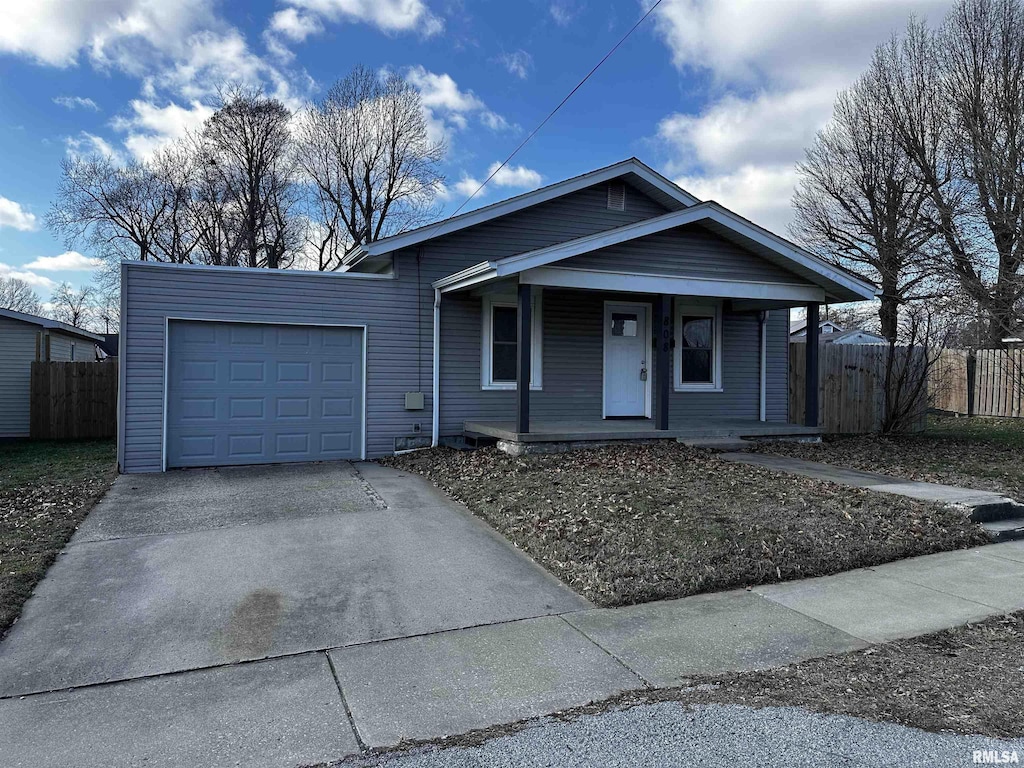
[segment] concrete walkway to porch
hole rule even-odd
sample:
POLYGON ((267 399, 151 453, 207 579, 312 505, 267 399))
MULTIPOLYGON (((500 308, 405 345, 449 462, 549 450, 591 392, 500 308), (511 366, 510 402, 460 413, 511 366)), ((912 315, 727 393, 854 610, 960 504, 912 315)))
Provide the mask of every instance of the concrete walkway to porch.
POLYGON ((927 482, 914 481, 883 474, 834 466, 780 455, 742 452, 728 452, 720 454, 720 458, 737 463, 760 466, 777 471, 874 491, 902 496, 920 501, 944 503, 958 507, 970 514, 972 519, 982 523, 988 532, 997 540, 1024 538, 1024 504, 998 493, 927 482))
MULTIPOLYGON (((262 658, 39 693, 12 690, 0 699, 0 736, 6 765, 15 766, 234 766, 284 766, 331 761, 412 740, 428 740, 544 715, 615 696, 623 691, 679 685, 695 675, 768 668, 863 648, 873 643, 930 632, 1024 608, 1024 541, 933 555, 819 578, 614 609, 566 606, 545 615, 511 619, 491 618, 473 626, 380 639, 360 638, 294 652, 282 650, 262 658)), ((441 501, 437 492, 421 478, 369 464, 358 469, 389 509, 419 508, 441 501)))

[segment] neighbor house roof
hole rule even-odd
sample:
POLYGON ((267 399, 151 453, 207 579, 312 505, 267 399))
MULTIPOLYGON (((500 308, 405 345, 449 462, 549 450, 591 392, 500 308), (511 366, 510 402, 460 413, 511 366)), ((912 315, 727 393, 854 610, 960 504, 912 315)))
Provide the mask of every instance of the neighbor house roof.
POLYGON ((707 201, 676 211, 613 229, 494 261, 483 262, 433 283, 435 288, 450 289, 516 274, 561 260, 686 225, 698 224, 824 289, 827 302, 856 301, 872 298, 876 292, 875 286, 823 260, 783 238, 753 223, 713 201, 707 201))
POLYGON ((381 255, 413 246, 546 202, 600 183, 622 178, 671 211, 675 211, 700 203, 699 199, 659 174, 636 158, 629 159, 453 217, 361 246, 345 257, 342 262, 347 268, 370 256, 381 255))
MULTIPOLYGON (((806 329, 807 322, 806 315, 805 317, 799 318, 790 322, 790 335, 800 333, 806 329)), ((830 326, 837 329, 836 333, 844 330, 840 325, 829 320, 821 320, 819 323, 819 329, 825 326, 830 326)))
POLYGON ((102 336, 71 325, 47 318, 0 308, 0 316, 36 325, 46 329, 59 331, 70 335, 74 335, 95 342, 102 342, 102 336))

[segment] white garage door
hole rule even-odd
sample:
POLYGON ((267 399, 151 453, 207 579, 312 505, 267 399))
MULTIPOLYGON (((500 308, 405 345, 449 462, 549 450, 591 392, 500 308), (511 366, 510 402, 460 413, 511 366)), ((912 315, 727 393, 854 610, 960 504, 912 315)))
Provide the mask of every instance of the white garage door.
POLYGON ((212 466, 361 458, 363 450, 363 329, 309 326, 187 321, 170 321, 168 330, 166 452, 168 467, 212 466))

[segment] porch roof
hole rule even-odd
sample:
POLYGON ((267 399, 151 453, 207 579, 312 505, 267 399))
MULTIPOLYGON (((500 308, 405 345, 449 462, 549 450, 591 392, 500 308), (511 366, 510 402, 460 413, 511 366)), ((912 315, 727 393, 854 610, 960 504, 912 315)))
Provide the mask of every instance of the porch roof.
POLYGON ((871 298, 877 293, 874 285, 818 258, 807 251, 741 217, 712 200, 688 208, 621 227, 498 260, 483 262, 434 282, 433 286, 443 292, 457 291, 514 275, 522 282, 543 285, 722 297, 771 301, 818 302, 858 301, 871 298), (549 267, 559 261, 689 224, 701 224, 719 235, 792 272, 805 282, 789 283, 737 280, 711 280, 704 278, 641 274, 628 269, 618 272, 549 267))

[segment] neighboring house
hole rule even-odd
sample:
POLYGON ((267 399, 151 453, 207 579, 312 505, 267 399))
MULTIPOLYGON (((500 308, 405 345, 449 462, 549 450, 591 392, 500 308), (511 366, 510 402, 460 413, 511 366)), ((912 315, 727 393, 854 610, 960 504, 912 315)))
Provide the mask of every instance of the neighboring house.
POLYGON ((48 319, 0 308, 0 438, 28 437, 30 422, 30 394, 31 362, 36 361, 95 361, 97 357, 97 344, 103 338, 85 330, 48 319))
MULTIPOLYGON (((816 318, 819 304, 871 298, 875 288, 713 202, 702 202, 635 159, 629 160, 360 248, 348 256, 340 274, 130 262, 122 266, 119 462, 125 472, 157 471, 169 467, 370 458, 466 435, 499 437, 514 447, 525 443, 670 437, 692 434, 793 434, 802 428, 788 424, 789 307, 802 307, 816 318)), ((815 393, 817 367, 807 378, 815 393)))
MULTIPOLYGON (((862 345, 880 345, 887 344, 886 339, 880 335, 858 329, 850 329, 828 332, 823 330, 819 337, 819 342, 823 344, 862 345)), ((791 343, 806 343, 806 333, 799 336, 791 336, 791 343)))
MULTIPOLYGON (((790 336, 793 341, 805 340, 807 332, 807 325, 806 316, 790 321, 790 336)), ((824 320, 819 322, 819 333, 823 336, 827 334, 836 334, 844 332, 844 328, 828 320, 824 320)))
POLYGON ((105 360, 114 360, 118 357, 119 339, 119 334, 115 333, 104 333, 98 345, 98 350, 100 359, 105 360))

